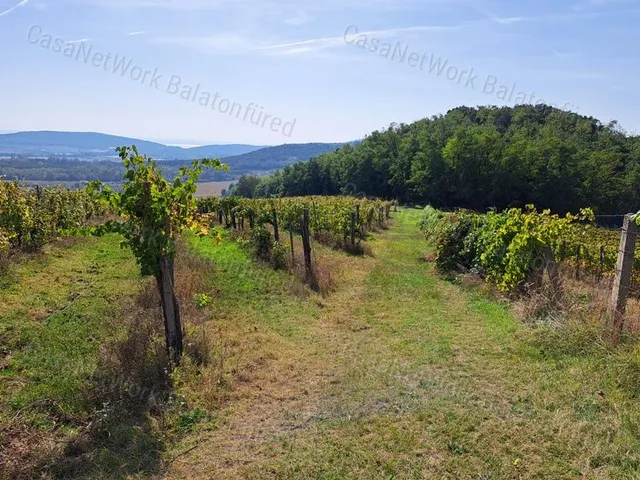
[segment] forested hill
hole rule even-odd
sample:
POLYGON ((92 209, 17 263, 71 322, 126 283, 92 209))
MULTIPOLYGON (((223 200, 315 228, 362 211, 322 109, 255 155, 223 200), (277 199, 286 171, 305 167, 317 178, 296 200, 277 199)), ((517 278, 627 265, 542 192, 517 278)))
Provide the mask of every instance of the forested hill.
POLYGON ((251 152, 225 158, 225 162, 229 165, 232 171, 245 171, 249 170, 260 171, 271 171, 279 169, 296 162, 304 161, 327 152, 333 151, 344 145, 344 143, 309 143, 305 144, 287 144, 276 146, 262 148, 251 152))
POLYGON ((614 122, 606 125, 596 119, 542 105, 523 105, 514 107, 459 107, 447 113, 410 124, 393 125, 385 131, 375 131, 357 146, 347 145, 334 152, 323 154, 307 162, 295 164, 257 182, 252 193, 256 196, 357 193, 388 198, 396 198, 403 202, 429 203, 439 207, 461 207, 479 210, 532 204, 558 212, 575 211, 584 206, 592 206, 597 213, 623 213, 640 209, 640 137, 628 135, 614 122))

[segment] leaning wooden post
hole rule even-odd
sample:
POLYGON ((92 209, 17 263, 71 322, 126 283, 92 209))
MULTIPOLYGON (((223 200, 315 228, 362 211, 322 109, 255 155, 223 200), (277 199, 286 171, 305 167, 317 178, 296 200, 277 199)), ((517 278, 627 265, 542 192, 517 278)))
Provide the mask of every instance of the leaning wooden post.
POLYGON ((312 289, 318 291, 318 286, 314 271, 313 270, 311 255, 311 251, 309 217, 309 209, 305 208, 303 212, 302 233, 303 248, 305 261, 306 279, 312 289))
POLYGON ((609 308, 609 312, 610 316, 613 320, 613 339, 614 343, 618 343, 624 327, 624 318, 631 280, 633 266, 637 233, 637 226, 631 214, 625 216, 622 231, 611 300, 609 308))
POLYGON ((272 221, 274 229, 274 238, 276 242, 280 242, 279 232, 278 221, 277 212, 275 208, 275 206, 272 210, 272 221))
POLYGON ((317 234, 318 232, 318 217, 316 203, 315 199, 314 198, 312 205, 313 205, 314 223, 314 234, 317 234))
POLYGON ((164 255, 158 258, 158 272, 156 276, 157 283, 161 297, 165 329, 165 336, 168 354, 175 364, 179 364, 183 349, 183 336, 179 304, 179 302, 175 294, 173 262, 168 256, 164 255))

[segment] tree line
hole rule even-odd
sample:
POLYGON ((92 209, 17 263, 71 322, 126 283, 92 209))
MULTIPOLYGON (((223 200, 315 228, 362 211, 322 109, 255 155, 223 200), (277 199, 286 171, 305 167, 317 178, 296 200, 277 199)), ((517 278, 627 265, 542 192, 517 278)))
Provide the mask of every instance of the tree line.
POLYGON ((502 209, 532 204, 558 213, 575 212, 586 205, 599 214, 618 214, 638 210, 640 203, 640 137, 628 134, 615 121, 605 124, 597 119, 540 104, 511 107, 457 107, 446 114, 423 119, 411 124, 393 124, 384 131, 375 131, 357 145, 348 145, 305 162, 295 164, 269 176, 258 178, 248 176, 241 179, 232 193, 250 197, 355 194, 398 200, 403 203, 427 203, 440 208, 462 207, 475 210, 502 209))

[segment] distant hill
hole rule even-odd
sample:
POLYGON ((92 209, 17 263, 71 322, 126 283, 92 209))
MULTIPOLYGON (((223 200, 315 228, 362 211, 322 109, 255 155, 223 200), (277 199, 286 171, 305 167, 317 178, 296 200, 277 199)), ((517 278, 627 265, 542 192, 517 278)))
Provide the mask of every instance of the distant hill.
POLYGON ((225 162, 230 166, 232 172, 251 172, 256 173, 277 170, 291 164, 307 160, 322 154, 332 152, 342 147, 346 143, 309 143, 305 144, 287 144, 264 148, 251 152, 240 155, 225 158, 225 162))
POLYGON ((219 145, 211 145, 189 148, 185 148, 174 146, 168 146, 158 143, 132 138, 87 132, 71 132, 37 131, 0 134, 0 154, 28 156, 40 156, 69 155, 87 158, 107 158, 115 155, 115 147, 135 144, 141 152, 160 160, 186 160, 203 157, 226 157, 248 153, 263 148, 259 146, 239 144, 219 145))
POLYGON ((11 144, 5 140, 6 135, 0 135, 0 175, 10 179, 33 182, 80 182, 98 179, 107 182, 120 182, 123 174, 122 164, 114 161, 115 153, 111 145, 125 145, 136 144, 141 152, 157 159, 163 159, 162 168, 166 176, 175 176, 180 168, 195 158, 210 157, 223 157, 223 161, 231 167, 229 172, 204 170, 201 181, 212 181, 233 180, 245 174, 264 175, 291 164, 304 161, 322 154, 332 152, 344 145, 340 143, 324 143, 290 144, 264 148, 240 155, 228 156, 219 150, 225 148, 229 151, 249 146, 239 145, 207 146, 184 149, 128 138, 97 134, 82 134, 71 152, 68 141, 54 132, 25 132, 12 137, 11 144), (27 153, 13 154, 16 158, 1 158, 6 148, 1 145, 11 145, 15 148, 27 153), (35 147, 33 140, 37 141, 46 140, 48 145, 35 147), (55 153, 40 153, 39 147, 55 153), (180 155, 167 156, 165 152, 176 152, 180 155), (67 149, 68 154, 59 153, 61 149, 67 149))

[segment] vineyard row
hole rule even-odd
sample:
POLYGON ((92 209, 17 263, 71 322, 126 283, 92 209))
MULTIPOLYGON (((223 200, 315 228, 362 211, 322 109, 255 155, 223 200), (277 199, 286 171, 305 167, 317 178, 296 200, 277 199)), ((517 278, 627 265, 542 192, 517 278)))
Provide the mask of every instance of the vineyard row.
POLYGON ((101 216, 106 213, 105 207, 95 201, 84 191, 76 191, 59 188, 24 188, 16 182, 8 182, 0 180, 0 256, 11 250, 24 250, 33 251, 39 249, 46 243, 54 239, 59 232, 78 228, 84 226, 92 217, 101 216))
POLYGON ((251 199, 236 197, 198 199, 199 214, 211 216, 211 220, 227 227, 244 230, 247 223, 250 228, 270 225, 277 237, 281 228, 302 233, 304 210, 309 210, 309 220, 311 232, 317 236, 326 235, 343 244, 365 241, 368 232, 375 228, 382 228, 389 217, 393 203, 380 200, 361 199, 352 197, 332 197, 311 196, 307 197, 292 197, 272 199, 251 199))
MULTIPOLYGON (((518 209, 482 214, 466 211, 445 213, 427 206, 421 228, 436 250, 436 263, 441 270, 449 271, 461 268, 476 272, 505 291, 513 291, 536 282, 545 258, 571 266, 576 277, 589 276, 600 279, 614 277, 620 242, 620 231, 598 227, 595 223, 593 213, 587 208, 578 215, 554 216, 549 211, 539 212, 532 206, 524 210, 518 209)), ((640 251, 636 249, 632 282, 633 290, 637 291, 640 286, 640 251)))

